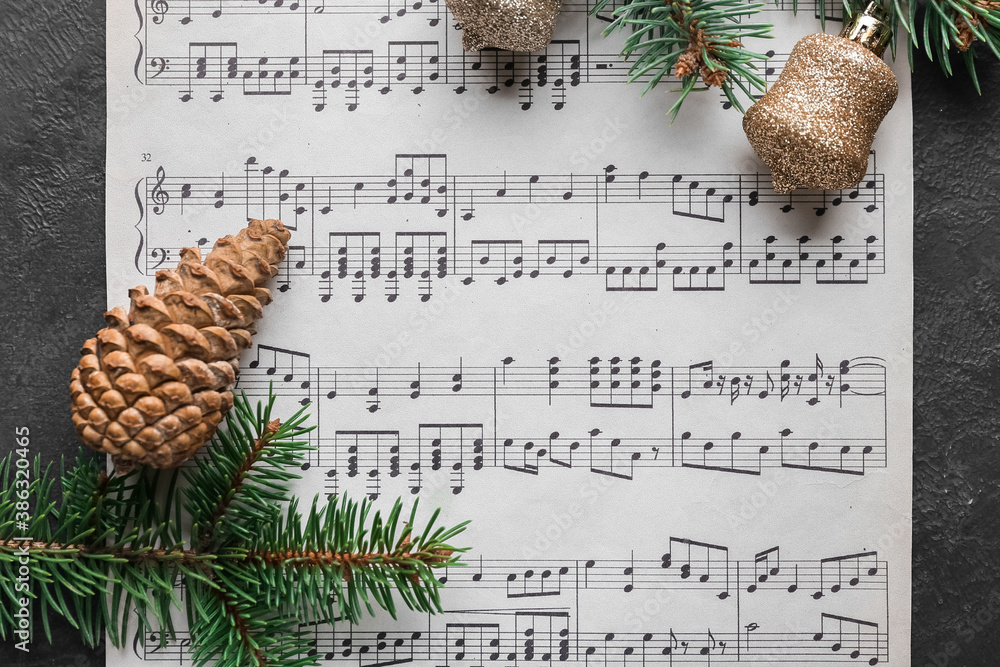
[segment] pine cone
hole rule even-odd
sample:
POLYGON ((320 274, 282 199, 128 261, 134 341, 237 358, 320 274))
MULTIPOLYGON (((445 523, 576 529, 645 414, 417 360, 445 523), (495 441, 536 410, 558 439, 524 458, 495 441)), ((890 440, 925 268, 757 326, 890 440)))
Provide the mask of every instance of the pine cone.
POLYGON ((690 49, 680 54, 675 65, 675 73, 677 78, 683 78, 690 75, 698 73, 699 64, 700 60, 697 54, 690 49))
POLYGON ((700 71, 703 82, 709 86, 722 87, 725 82, 728 71, 720 66, 713 70, 707 66, 703 66, 700 71))
POLYGON ((278 264, 284 259, 290 234, 278 220, 253 220, 236 236, 220 238, 203 263, 198 248, 184 248, 177 269, 157 271, 153 296, 143 285, 130 290, 131 308, 128 314, 119 306, 104 314, 109 325, 84 344, 80 361, 71 377, 72 417, 77 434, 83 442, 95 450, 111 454, 117 470, 124 472, 139 464, 160 468, 176 467, 191 457, 215 432, 224 415, 233 405, 232 389, 239 371, 238 354, 250 346, 255 320, 262 315, 262 306, 271 302, 271 292, 262 286, 278 272, 278 264))

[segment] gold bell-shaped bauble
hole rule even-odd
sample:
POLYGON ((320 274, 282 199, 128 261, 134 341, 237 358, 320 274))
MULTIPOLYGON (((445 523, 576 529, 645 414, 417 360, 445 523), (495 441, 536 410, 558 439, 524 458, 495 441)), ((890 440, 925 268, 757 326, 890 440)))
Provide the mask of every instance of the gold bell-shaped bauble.
POLYGON ((761 99, 748 110, 743 121, 744 130, 755 151, 770 168, 775 192, 784 193, 799 188, 835 190, 854 187, 862 180, 867 170, 869 154, 876 130, 897 99, 898 85, 895 76, 881 58, 891 34, 884 8, 874 1, 849 22, 839 36, 816 34, 805 37, 795 45, 780 76, 761 99))
POLYGON ((552 40, 555 24, 561 8, 561 0, 446 0, 446 4, 462 28, 463 48, 467 51, 477 51, 488 47, 513 51, 535 51, 545 48, 552 40))

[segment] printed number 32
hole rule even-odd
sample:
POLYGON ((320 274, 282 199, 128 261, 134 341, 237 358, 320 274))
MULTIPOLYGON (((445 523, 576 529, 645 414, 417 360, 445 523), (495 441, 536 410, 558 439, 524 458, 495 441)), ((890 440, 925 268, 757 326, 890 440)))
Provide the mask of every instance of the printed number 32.
POLYGON ((151 154, 149 153, 142 153, 141 156, 141 162, 151 162, 151 154))

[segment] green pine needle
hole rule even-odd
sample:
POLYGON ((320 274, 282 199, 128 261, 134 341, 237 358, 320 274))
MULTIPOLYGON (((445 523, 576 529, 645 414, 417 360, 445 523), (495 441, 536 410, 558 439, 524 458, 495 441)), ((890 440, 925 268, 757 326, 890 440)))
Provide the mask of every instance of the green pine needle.
POLYGON ((306 427, 303 409, 284 422, 272 418, 275 396, 272 392, 266 404, 253 407, 245 394, 238 397, 221 430, 190 469, 166 471, 140 469, 124 476, 106 473, 101 462, 80 453, 74 466, 57 477, 35 457, 28 477, 13 451, 0 462, 0 640, 10 640, 19 626, 15 614, 24 596, 39 603, 45 636, 52 640, 46 617, 50 608, 78 628, 86 645, 97 645, 106 630, 112 644, 121 648, 128 640, 132 615, 139 640, 156 636, 161 643, 174 636, 171 609, 186 610, 194 664, 227 667, 302 667, 316 664, 307 635, 298 629, 308 623, 356 622, 380 608, 395 617, 400 606, 427 613, 441 612, 440 583, 432 570, 458 564, 457 554, 466 551, 451 544, 468 523, 449 528, 435 527, 438 511, 420 531, 416 530, 417 502, 405 518, 398 499, 384 516, 369 503, 338 499, 325 504, 314 498, 304 513, 287 489, 309 448, 301 437, 315 427, 306 427), (27 530, 19 529, 18 502, 25 495, 33 500, 27 530), (19 584, 20 557, 26 547, 30 573, 26 592, 19 584), (61 506, 52 500, 57 484, 63 496, 61 506))
MULTIPOLYGON (((636 56, 628 75, 628 82, 646 78, 643 95, 661 82, 665 77, 680 78, 679 96, 668 112, 673 121, 683 102, 692 91, 719 87, 730 103, 742 112, 744 108, 737 91, 752 101, 751 87, 762 93, 766 88, 764 80, 756 74, 757 67, 753 60, 765 60, 766 56, 746 50, 743 45, 745 39, 753 37, 770 38, 771 24, 742 23, 745 18, 760 11, 764 4, 737 0, 633 0, 613 10, 611 24, 604 31, 605 36, 617 31, 629 30, 621 53, 625 59, 636 56), (700 78, 703 86, 697 87, 700 78)), ((590 13, 597 14, 607 8, 610 0, 598 0, 590 13)))

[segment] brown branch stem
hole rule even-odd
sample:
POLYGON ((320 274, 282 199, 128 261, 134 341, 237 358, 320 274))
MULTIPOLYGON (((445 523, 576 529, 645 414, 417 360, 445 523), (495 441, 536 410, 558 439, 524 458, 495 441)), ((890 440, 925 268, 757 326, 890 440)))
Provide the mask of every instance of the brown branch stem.
POLYGON ((106 498, 108 490, 113 474, 109 475, 102 469, 98 475, 97 483, 91 497, 91 505, 95 510, 88 522, 88 527, 96 529, 99 518, 99 512, 97 511, 100 507, 102 500, 106 498))
MULTIPOLYGON (((706 34, 705 30, 699 27, 699 21, 695 18, 689 24, 688 48, 680 54, 675 64, 675 75, 679 78, 700 75, 705 85, 720 87, 724 84, 728 75, 728 70, 718 57, 714 41, 717 37, 706 34), (704 52, 708 54, 708 63, 703 56, 704 52)), ((685 15, 692 10, 689 0, 664 0, 670 6, 673 20, 680 26, 685 25, 685 15)), ((743 46, 738 40, 728 40, 726 45, 732 47, 743 46)))
POLYGON ((209 523, 201 533, 199 541, 199 549, 205 549, 210 545, 217 527, 224 516, 237 492, 245 481, 247 475, 259 458, 264 448, 267 444, 280 429, 280 421, 275 419, 266 426, 264 434, 254 442, 250 452, 234 475, 229 487, 228 492, 218 503, 209 523))
POLYGON ((83 555, 102 556, 110 556, 136 562, 152 561, 179 562, 190 565, 209 560, 213 556, 198 553, 193 550, 169 549, 152 549, 144 551, 137 551, 129 549, 116 549, 100 548, 84 544, 69 544, 41 541, 22 541, 12 540, 0 541, 0 552, 7 552, 14 555, 23 554, 26 550, 29 556, 34 553, 39 553, 49 555, 57 555, 75 553, 83 555))
POLYGON ((236 606, 232 604, 228 596, 223 591, 215 591, 222 603, 224 612, 230 619, 234 628, 243 644, 253 656, 255 661, 254 667, 265 667, 267 663, 266 659, 259 649, 252 640, 250 630, 243 615, 241 614, 236 606))
MULTIPOLYGON (((280 566, 292 561, 292 566, 342 566, 350 568, 363 568, 375 565, 394 567, 408 566, 407 561, 415 560, 428 567, 435 567, 447 563, 453 553, 444 549, 427 553, 391 552, 372 552, 361 554, 326 551, 287 551, 250 551, 243 554, 225 554, 221 556, 227 561, 243 561, 249 563, 263 563, 273 566, 280 566)), ((219 558, 219 555, 202 553, 189 549, 153 549, 141 552, 128 549, 103 549, 81 544, 68 544, 40 541, 0 540, 0 552, 7 552, 16 555, 26 550, 28 554, 39 553, 55 555, 73 553, 84 555, 103 556, 109 555, 135 562, 151 561, 162 562, 179 562, 189 565, 219 558)))
MULTIPOLYGON (((409 565, 408 561, 416 560, 425 566, 432 567, 447 563, 453 552, 445 550, 436 551, 426 554, 403 552, 373 552, 362 554, 342 553, 328 551, 287 551, 251 551, 246 554, 248 562, 263 563, 270 565, 281 565, 289 561, 296 561, 291 565, 322 566, 339 566, 349 568, 364 568, 376 564, 391 567, 405 567, 409 565)), ((347 568, 345 576, 351 571, 347 568)))

